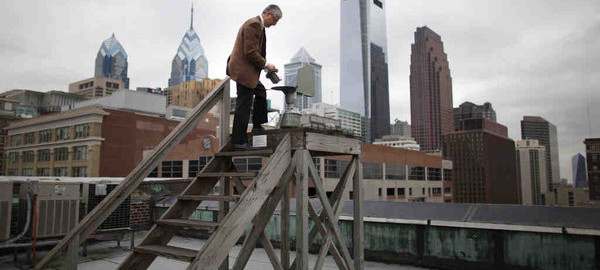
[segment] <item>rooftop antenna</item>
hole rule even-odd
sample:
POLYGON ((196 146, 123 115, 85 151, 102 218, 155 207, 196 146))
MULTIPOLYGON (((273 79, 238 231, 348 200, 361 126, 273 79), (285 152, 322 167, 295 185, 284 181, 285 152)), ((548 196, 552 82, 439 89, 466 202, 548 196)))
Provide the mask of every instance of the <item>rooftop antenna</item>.
POLYGON ((590 107, 590 99, 588 99, 587 105, 587 109, 588 125, 588 138, 592 138, 591 124, 590 107))
POLYGON ((192 1, 191 8, 191 16, 190 29, 194 28, 193 27, 193 3, 192 1))

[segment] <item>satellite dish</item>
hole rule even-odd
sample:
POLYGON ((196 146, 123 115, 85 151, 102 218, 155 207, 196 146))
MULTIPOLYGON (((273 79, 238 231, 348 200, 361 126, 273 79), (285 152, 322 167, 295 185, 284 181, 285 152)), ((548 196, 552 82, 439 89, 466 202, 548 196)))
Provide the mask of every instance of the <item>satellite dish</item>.
POLYGON ((315 74, 314 69, 310 66, 304 66, 298 70, 297 79, 297 93, 307 96, 312 97, 315 95, 315 74))

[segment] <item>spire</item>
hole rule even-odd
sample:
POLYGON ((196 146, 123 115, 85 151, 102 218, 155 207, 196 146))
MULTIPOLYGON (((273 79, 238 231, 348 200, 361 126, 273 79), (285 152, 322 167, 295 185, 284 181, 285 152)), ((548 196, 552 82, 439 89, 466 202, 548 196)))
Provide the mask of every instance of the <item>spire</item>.
POLYGON ((115 38, 115 35, 113 31, 112 36, 112 38, 115 38))
POLYGON ((192 1, 191 10, 191 18, 190 29, 194 28, 193 27, 193 3, 192 1))

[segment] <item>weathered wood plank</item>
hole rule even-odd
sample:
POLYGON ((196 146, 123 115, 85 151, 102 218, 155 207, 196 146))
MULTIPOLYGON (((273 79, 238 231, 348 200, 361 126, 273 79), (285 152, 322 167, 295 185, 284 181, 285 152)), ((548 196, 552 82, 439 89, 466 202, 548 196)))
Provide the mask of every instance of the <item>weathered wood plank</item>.
POLYGON ((155 256, 159 256, 163 257, 182 261, 191 262, 197 253, 197 250, 188 249, 179 247, 170 246, 152 245, 147 246, 139 246, 134 248, 134 253, 149 254, 155 256))
MULTIPOLYGON (((244 269, 256 245, 257 240, 260 240, 268 254, 272 252, 274 254, 274 250, 269 250, 270 244, 266 247, 263 241, 268 238, 264 234, 264 230, 281 199, 286 191, 293 173, 294 173, 296 166, 297 154, 295 154, 290 165, 286 170, 281 178, 278 186, 269 197, 268 202, 266 202, 253 220, 253 224, 252 228, 246 237, 234 264, 233 270, 239 270, 244 269), (265 238, 262 241, 261 238, 265 238)), ((281 268, 280 262, 274 263, 275 260, 271 259, 271 260, 275 267, 279 266, 281 268)), ((275 256, 269 256, 270 258, 275 256)))
MULTIPOLYGON (((221 187, 220 194, 224 197, 231 195, 231 182, 229 178, 230 177, 225 177, 220 180, 221 187)), ((223 201, 219 202, 219 221, 222 221, 228 213, 230 209, 230 205, 229 201, 223 201)), ((229 256, 227 256, 219 267, 220 270, 229 270, 229 256)))
POLYGON ((291 162, 291 140, 289 136, 285 137, 267 163, 243 193, 239 202, 230 212, 221 223, 221 226, 212 234, 195 259, 187 268, 191 270, 210 269, 216 269, 226 256, 237 240, 243 233, 246 227, 252 220, 265 202, 270 194, 279 182, 281 177, 291 162))
POLYGON ((182 219, 162 219, 155 222, 159 225, 165 226, 182 227, 192 227, 200 229, 207 229, 212 230, 218 227, 220 223, 216 222, 204 221, 200 220, 182 219))
MULTIPOLYGON (((327 250, 331 253, 339 269, 346 270, 348 269, 347 265, 339 251, 335 245, 329 245, 326 247, 322 246, 320 249, 319 256, 315 264, 314 269, 318 269, 319 265, 324 263, 324 259, 327 254, 327 250), (323 254, 321 258, 322 252, 323 254)), ((326 241, 324 242, 327 243, 328 238, 330 241, 331 234, 327 230, 326 226, 323 224, 321 219, 317 213, 311 201, 309 204, 309 211, 315 222, 314 228, 321 234, 326 241)))
POLYGON ((178 200, 184 200, 203 201, 221 201, 234 202, 239 200, 241 196, 237 195, 180 195, 179 197, 178 195, 178 200))
POLYGON ((362 150, 362 143, 360 140, 349 138, 306 132, 306 149, 311 151, 328 152, 335 153, 339 155, 344 154, 360 154, 362 150))
POLYGON ((306 161, 308 154, 308 150, 297 150, 298 156, 296 170, 296 262, 297 262, 295 270, 308 270, 308 254, 309 250, 308 241, 308 205, 309 201, 308 196, 308 165, 306 161))
POLYGON ((237 157, 258 156, 269 156, 273 153, 273 149, 262 149, 260 150, 240 151, 223 152, 215 153, 215 156, 222 156, 237 157))
POLYGON ((80 246, 78 236, 75 236, 75 238, 69 244, 67 251, 67 255, 64 261, 65 267, 65 269, 70 270, 77 270, 78 268, 78 262, 79 250, 80 246))
POLYGON ((362 165, 360 162, 360 155, 355 155, 353 158, 356 168, 353 178, 353 219, 354 217, 353 225, 353 242, 354 268, 357 270, 364 270, 364 231, 363 214, 362 203, 364 195, 363 196, 362 181, 362 165))
POLYGON ((36 264, 35 269, 41 270, 61 251, 65 249, 72 240, 77 236, 80 242, 84 241, 127 197, 174 147, 203 119, 205 114, 212 108, 221 97, 224 87, 228 84, 230 79, 227 76, 216 88, 209 93, 179 125, 154 149, 152 154, 140 162, 114 190, 80 222, 40 261, 36 264))
POLYGON ((281 216, 281 254, 280 256, 283 269, 289 269, 290 263, 290 240, 289 236, 290 216, 290 182, 284 186, 284 194, 281 203, 280 218, 281 216))

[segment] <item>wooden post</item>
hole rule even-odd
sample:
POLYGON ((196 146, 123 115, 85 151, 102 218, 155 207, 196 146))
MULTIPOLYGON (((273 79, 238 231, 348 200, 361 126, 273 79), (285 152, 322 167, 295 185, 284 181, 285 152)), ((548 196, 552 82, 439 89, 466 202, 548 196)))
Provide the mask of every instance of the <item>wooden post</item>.
POLYGON ((70 270, 77 270, 78 266, 77 261, 78 261, 79 243, 79 236, 76 236, 69 244, 67 251, 67 255, 65 258, 64 263, 65 269, 70 270))
POLYGON ((308 192, 308 167, 305 161, 305 156, 309 154, 307 150, 296 150, 301 152, 297 155, 296 178, 296 263, 296 270, 308 270, 308 192))
MULTIPOLYGON (((230 196, 231 194, 231 182, 229 178, 230 177, 224 177, 220 182, 221 187, 220 194, 220 195, 225 196, 230 196)), ((227 214, 228 214, 230 208, 230 204, 229 201, 222 201, 220 202, 219 203, 219 222, 222 222, 227 214)), ((222 261, 224 262, 220 265, 219 270, 229 270, 229 256, 228 256, 222 261)))
POLYGON ((289 269, 290 263, 290 245, 289 236, 290 214, 290 183, 288 182, 284 187, 284 194, 281 203, 280 217, 281 219, 281 261, 283 269, 289 269))
POLYGON ((363 193, 362 188, 362 168, 361 159, 360 155, 355 155, 353 160, 355 163, 355 168, 356 168, 353 179, 353 242, 354 266, 355 270, 364 270, 364 251, 363 247, 364 237, 363 211, 362 204, 363 193))

